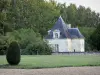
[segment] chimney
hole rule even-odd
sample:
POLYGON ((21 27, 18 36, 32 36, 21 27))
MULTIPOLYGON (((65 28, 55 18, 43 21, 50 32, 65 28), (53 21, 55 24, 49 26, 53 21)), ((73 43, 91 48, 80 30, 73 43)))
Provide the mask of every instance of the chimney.
POLYGON ((66 25, 69 27, 67 28, 71 28, 71 24, 66 25))
POLYGON ((50 34, 51 30, 50 31, 49 29, 48 34, 50 34))

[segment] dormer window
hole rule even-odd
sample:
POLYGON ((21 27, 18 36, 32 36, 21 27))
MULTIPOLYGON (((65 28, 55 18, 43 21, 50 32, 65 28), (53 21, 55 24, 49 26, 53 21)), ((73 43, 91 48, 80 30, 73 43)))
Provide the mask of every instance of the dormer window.
POLYGON ((60 32, 57 28, 57 30, 54 30, 53 33, 53 38, 57 39, 58 38, 60 37, 60 32))
POLYGON ((58 33, 55 33, 55 38, 58 38, 58 33))

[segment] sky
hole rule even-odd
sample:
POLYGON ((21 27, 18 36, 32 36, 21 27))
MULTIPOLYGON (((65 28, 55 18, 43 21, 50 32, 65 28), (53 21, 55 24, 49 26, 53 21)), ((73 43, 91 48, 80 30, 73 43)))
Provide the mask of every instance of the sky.
POLYGON ((61 3, 65 3, 65 1, 68 6, 71 2, 72 3, 76 4, 76 6, 77 6, 81 5, 87 7, 85 8, 89 7, 94 11, 98 12, 99 14, 100 12, 100 0, 54 0, 61 3))

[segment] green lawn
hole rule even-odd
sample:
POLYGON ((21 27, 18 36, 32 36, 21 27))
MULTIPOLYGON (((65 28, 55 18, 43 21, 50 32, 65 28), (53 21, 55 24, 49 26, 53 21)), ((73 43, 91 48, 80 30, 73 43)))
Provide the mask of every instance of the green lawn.
POLYGON ((28 55, 24 56, 25 55, 21 56, 21 61, 19 65, 17 66, 13 66, 7 65, 8 63, 6 61, 6 56, 0 56, 0 68, 47 68, 62 67, 77 66, 100 66, 100 55, 37 55, 39 56, 33 55, 28 55))

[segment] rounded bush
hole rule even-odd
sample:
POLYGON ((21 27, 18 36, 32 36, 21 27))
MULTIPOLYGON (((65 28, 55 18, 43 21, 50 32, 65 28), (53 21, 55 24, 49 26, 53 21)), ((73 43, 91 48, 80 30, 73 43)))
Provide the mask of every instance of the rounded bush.
POLYGON ((20 61, 20 49, 18 43, 15 41, 13 41, 10 45, 7 52, 6 58, 7 60, 10 65, 18 65, 20 61))

